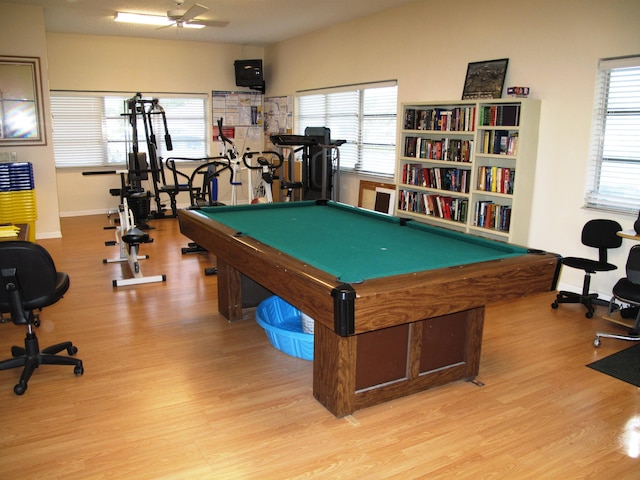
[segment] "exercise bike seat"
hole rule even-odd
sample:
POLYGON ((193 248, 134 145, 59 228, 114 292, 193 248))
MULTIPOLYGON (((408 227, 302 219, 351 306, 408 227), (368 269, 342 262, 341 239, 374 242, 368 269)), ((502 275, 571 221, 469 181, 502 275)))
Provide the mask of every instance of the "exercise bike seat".
POLYGON ((133 227, 128 230, 122 235, 122 239, 125 243, 130 244, 150 243, 152 240, 150 239, 148 234, 136 227, 133 227))

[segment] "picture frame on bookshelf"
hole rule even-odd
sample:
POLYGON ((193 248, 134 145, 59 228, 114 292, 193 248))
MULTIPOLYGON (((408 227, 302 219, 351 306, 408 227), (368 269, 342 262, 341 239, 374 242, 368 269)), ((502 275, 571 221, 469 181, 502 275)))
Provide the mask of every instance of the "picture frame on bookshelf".
POLYGON ((493 60, 468 63, 468 66, 463 90, 462 99, 501 98, 509 59, 505 58, 493 60))

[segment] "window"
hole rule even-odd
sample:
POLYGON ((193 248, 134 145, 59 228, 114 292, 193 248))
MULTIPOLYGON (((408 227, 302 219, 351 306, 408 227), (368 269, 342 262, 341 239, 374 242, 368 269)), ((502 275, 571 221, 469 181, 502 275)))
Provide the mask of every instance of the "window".
MULTIPOLYGON (((57 167, 81 167, 125 164, 128 152, 132 151, 132 141, 133 131, 126 117, 122 115, 126 110, 125 101, 133 96, 86 93, 82 94, 63 92, 52 92, 51 105, 53 118, 55 163, 57 167)), ((152 123, 148 133, 156 135, 157 155, 164 158, 171 156, 197 158, 206 156, 207 146, 206 95, 185 95, 168 97, 154 96, 165 111, 168 132, 171 137, 173 150, 167 151, 165 143, 165 131, 162 115, 151 115, 152 123)), ((137 115, 138 150, 147 152, 145 128, 141 115, 137 115)))
POLYGON ((382 176, 393 176, 395 167, 396 121, 397 112, 397 83, 389 82, 301 92, 297 93, 296 132, 303 134, 306 127, 329 127, 332 139, 347 140, 340 148, 340 166, 342 170, 382 176))
POLYGON ((591 156, 586 199, 586 207, 620 212, 637 214, 640 204, 640 56, 600 60, 599 65, 593 119, 593 127, 591 145, 591 156))

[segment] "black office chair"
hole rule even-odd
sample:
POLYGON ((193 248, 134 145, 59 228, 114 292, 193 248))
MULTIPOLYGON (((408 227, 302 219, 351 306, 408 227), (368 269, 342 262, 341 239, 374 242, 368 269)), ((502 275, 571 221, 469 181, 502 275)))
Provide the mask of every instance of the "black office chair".
POLYGON ((626 277, 620 279, 614 286, 612 291, 613 295, 609 304, 609 315, 619 309, 616 300, 631 306, 623 309, 620 313, 623 318, 635 318, 634 323, 627 335, 597 332, 594 342, 594 347, 599 347, 601 343, 601 338, 611 338, 632 341, 640 341, 639 331, 640 327, 640 245, 635 245, 630 250, 626 264, 626 277))
POLYGON ((557 309, 560 303, 581 303, 587 308, 586 317, 591 319, 595 310, 593 305, 608 305, 608 302, 598 299, 598 294, 589 292, 591 276, 597 272, 611 271, 617 269, 617 266, 608 262, 608 249, 617 248, 621 246, 623 239, 616 234, 623 229, 618 222, 606 219, 595 219, 587 222, 583 227, 581 240, 584 245, 598 249, 599 255, 598 260, 576 257, 567 257, 562 259, 562 264, 572 268, 584 270, 585 274, 583 282, 583 288, 581 293, 562 291, 558 293, 555 301, 551 304, 552 308, 557 309))
POLYGON ((9 313, 13 323, 17 325, 26 325, 25 348, 13 346, 11 350, 12 358, 0 362, 0 370, 24 367, 19 383, 15 385, 14 392, 20 396, 27 390, 27 383, 35 369, 42 364, 73 365, 75 376, 84 374, 82 360, 56 354, 64 350, 70 355, 77 353, 77 348, 70 342, 64 342, 40 350, 35 328, 39 325, 39 314, 34 312, 59 301, 69 288, 69 278, 66 273, 57 272, 53 261, 47 251, 38 244, 21 241, 0 242, 0 313, 9 313))

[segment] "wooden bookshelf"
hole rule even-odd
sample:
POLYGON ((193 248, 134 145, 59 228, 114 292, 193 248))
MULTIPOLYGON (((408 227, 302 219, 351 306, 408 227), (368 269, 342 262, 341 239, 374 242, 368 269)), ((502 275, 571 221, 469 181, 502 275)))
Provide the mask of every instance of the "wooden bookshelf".
POLYGON ((454 229, 514 243, 526 244, 528 240, 529 224, 537 150, 540 102, 532 99, 489 99, 448 102, 403 103, 396 171, 397 197, 396 214, 410 217, 421 221, 443 225, 454 229))

